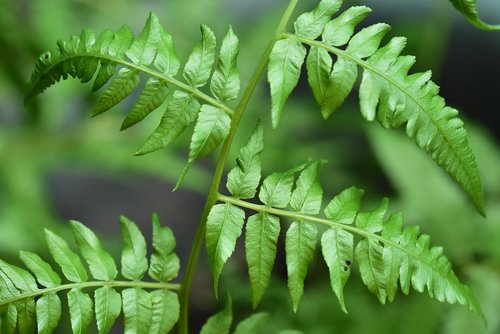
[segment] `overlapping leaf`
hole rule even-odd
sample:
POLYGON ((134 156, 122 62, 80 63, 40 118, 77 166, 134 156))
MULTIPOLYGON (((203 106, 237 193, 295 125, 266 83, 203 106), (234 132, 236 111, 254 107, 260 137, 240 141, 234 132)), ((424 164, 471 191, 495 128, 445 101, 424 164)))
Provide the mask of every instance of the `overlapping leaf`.
POLYGON ((57 48, 42 54, 32 75, 31 82, 26 94, 26 102, 60 80, 70 77, 80 78, 82 82, 87 82, 94 78, 92 90, 97 90, 109 83, 100 96, 92 111, 93 116, 106 112, 129 96, 140 87, 141 73, 149 77, 142 88, 133 106, 122 124, 121 129, 126 129, 140 122, 152 112, 162 106, 165 108, 161 122, 135 154, 141 155, 155 151, 169 144, 191 124, 197 120, 192 137, 188 163, 178 183, 196 158, 211 153, 225 138, 228 132, 233 111, 224 104, 237 98, 240 88, 240 79, 237 64, 237 58, 239 51, 239 40, 230 27, 222 42, 218 58, 216 51, 216 38, 211 29, 205 25, 201 26, 201 41, 189 55, 182 72, 183 81, 175 78, 180 68, 180 62, 175 49, 172 36, 164 29, 155 15, 151 13, 137 39, 127 26, 115 34, 107 29, 96 38, 91 30, 83 30, 79 37, 73 36, 67 41, 60 41, 57 48), (210 82, 211 97, 200 90, 210 82))
POLYGON ((38 333, 51 333, 56 329, 62 314, 60 294, 66 291, 68 309, 73 333, 86 333, 94 318, 96 322, 99 333, 108 333, 123 309, 125 320, 125 333, 166 333, 175 325, 179 315, 179 304, 176 293, 169 290, 173 285, 168 282, 177 276, 179 265, 178 259, 174 252, 175 240, 169 228, 160 226, 157 216, 153 220, 153 252, 149 267, 146 256, 146 245, 144 239, 136 224, 124 217, 121 218, 124 246, 122 254, 122 275, 132 281, 115 281, 118 272, 114 260, 102 247, 98 238, 90 229, 75 221, 70 222, 74 236, 81 253, 87 264, 94 281, 88 281, 88 274, 78 255, 72 251, 66 241, 47 229, 46 235, 50 253, 66 278, 70 283, 61 282, 61 277, 50 265, 34 253, 24 251, 20 253, 20 258, 35 277, 29 272, 0 260, 0 328, 2 333, 11 334, 17 327, 20 333, 32 333, 37 329, 38 333), (149 268, 149 275, 158 283, 139 281, 149 268), (96 289, 92 295, 88 289, 96 289), (116 289, 122 289, 121 294, 116 289))
MULTIPOLYGON (((271 53, 268 74, 271 90, 273 127, 277 125, 285 103, 298 81, 306 50, 302 44, 308 45, 310 49, 307 55, 306 64, 309 84, 325 118, 329 117, 345 100, 352 90, 358 77, 358 67, 363 70, 359 93, 361 113, 369 121, 376 119, 384 127, 393 129, 406 123, 406 132, 409 137, 414 139, 417 145, 429 153, 439 166, 452 176, 470 197, 479 212, 484 215, 484 197, 480 178, 474 155, 469 146, 466 132, 456 110, 447 106, 443 98, 438 95, 440 88, 430 80, 430 72, 408 74, 414 62, 414 57, 400 55, 406 41, 401 37, 394 38, 380 48, 382 39, 389 29, 388 25, 379 23, 364 28, 355 33, 356 25, 362 21, 371 10, 363 5, 349 8, 333 19, 326 17, 339 5, 341 1, 322 0, 314 10, 299 17, 295 24, 296 30, 295 34, 284 34, 284 38, 278 41, 271 53)), ((451 1, 471 13, 475 12, 475 1, 451 1)))

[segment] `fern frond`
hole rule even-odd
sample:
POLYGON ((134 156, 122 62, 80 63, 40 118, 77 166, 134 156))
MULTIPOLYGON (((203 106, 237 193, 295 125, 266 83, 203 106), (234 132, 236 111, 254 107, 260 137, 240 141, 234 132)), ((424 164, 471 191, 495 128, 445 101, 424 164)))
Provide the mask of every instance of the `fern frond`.
MULTIPOLYGON (((459 303, 481 315, 481 310, 469 288, 461 283, 451 268, 451 263, 442 253, 442 247, 431 247, 428 235, 420 235, 416 226, 403 227, 403 215, 398 212, 387 218, 388 200, 384 199, 377 208, 370 211, 360 211, 363 190, 353 187, 346 189, 332 199, 323 211, 324 216, 319 216, 322 200, 323 191, 319 181, 319 169, 324 162, 316 162, 300 166, 287 172, 271 174, 261 184, 258 197, 264 204, 258 204, 244 200, 238 196, 244 186, 230 188, 231 196, 217 195, 221 203, 214 206, 208 217, 206 239, 208 254, 215 267, 215 279, 217 283, 223 266, 233 252, 237 239, 241 234, 245 218, 245 211, 255 211, 246 221, 245 249, 254 307, 259 303, 268 284, 276 255, 281 219, 289 219, 293 221, 286 231, 285 244, 288 284, 292 305, 296 311, 303 292, 308 267, 313 258, 319 233, 316 224, 328 226, 321 236, 322 255, 329 269, 332 289, 339 301, 342 310, 347 313, 343 289, 350 276, 351 267, 357 263, 363 282, 382 304, 393 301, 399 286, 406 295, 411 287, 420 292, 426 290, 430 296, 442 302, 459 303), (296 172, 300 172, 299 178, 295 178, 296 172)), ((255 161, 262 149, 252 151, 247 148, 255 146, 255 138, 262 138, 257 127, 248 144, 240 152, 237 165, 228 175, 234 175, 234 171, 241 168, 243 157, 248 161, 252 156, 255 161)), ((254 173, 260 172, 260 166, 254 173)))
POLYGON ((108 333, 123 309, 126 333, 166 333, 175 325, 179 315, 179 304, 176 293, 169 290, 177 290, 180 286, 169 282, 178 275, 179 261, 174 252, 175 240, 169 228, 160 226, 157 216, 153 216, 153 253, 148 264, 145 239, 136 224, 124 217, 120 219, 124 244, 121 260, 121 275, 128 280, 123 281, 115 280, 119 272, 111 255, 104 250, 94 232, 79 222, 71 221, 72 232, 82 256, 87 264, 93 280, 89 280, 88 273, 79 256, 71 250, 65 240, 48 230, 46 232, 46 241, 53 259, 57 263, 68 282, 62 282, 61 276, 46 262, 36 254, 24 251, 19 252, 21 260, 32 273, 0 260, 0 328, 2 333, 13 333, 17 327, 20 333, 33 333, 36 326, 38 333, 51 333, 56 329, 62 313, 60 296, 66 291, 72 329, 73 333, 85 333, 95 316, 99 333, 108 333), (147 272, 154 281, 143 281, 142 277, 147 272), (85 291, 94 289, 94 293, 92 297, 85 291), (121 288, 121 294, 116 290, 121 288))
POLYGON ((124 130, 140 122, 152 112, 160 107, 168 100, 161 122, 137 151, 138 155, 149 153, 164 147, 177 137, 191 124, 196 121, 196 125, 192 137, 188 162, 179 182, 197 157, 209 154, 222 142, 229 131, 231 117, 234 111, 225 104, 237 98, 240 88, 239 71, 237 67, 237 58, 239 51, 239 40, 230 27, 222 43, 218 57, 216 57, 216 38, 211 29, 205 25, 201 26, 201 41, 191 52, 182 71, 183 81, 175 78, 180 68, 180 61, 176 53, 172 36, 164 29, 152 12, 137 39, 126 25, 116 34, 107 29, 96 38, 91 30, 83 30, 79 37, 73 36, 67 41, 60 41, 57 48, 43 54, 35 68, 26 95, 27 102, 58 81, 70 77, 80 78, 82 82, 87 82, 94 78, 92 90, 97 90, 109 83, 100 96, 91 113, 92 117, 106 112, 129 96, 140 86, 141 74, 149 77, 121 126, 124 130), (210 96, 200 90, 210 82, 210 96))
POLYGON ((343 103, 354 87, 358 76, 358 68, 362 68, 363 74, 359 90, 360 110, 365 119, 369 121, 376 119, 384 128, 396 128, 406 123, 406 134, 415 140, 416 144, 427 152, 447 173, 451 175, 470 197, 479 212, 484 216, 484 198, 481 181, 474 156, 468 144, 466 132, 456 110, 446 105, 444 99, 438 95, 439 87, 430 80, 430 72, 408 74, 414 62, 414 57, 400 55, 407 41, 401 37, 396 37, 380 48, 381 40, 390 28, 388 25, 380 23, 366 27, 355 33, 355 28, 367 15, 371 10, 363 6, 351 7, 333 19, 325 19, 324 15, 317 19, 313 20, 320 13, 330 14, 322 8, 337 8, 342 1, 322 0, 313 11, 301 15, 296 21, 294 34, 285 33, 275 46, 271 54, 268 70, 272 102, 272 114, 273 126, 276 127, 287 99, 297 84, 302 66, 305 59, 309 83, 324 118, 328 117, 343 103), (306 58, 306 48, 302 45, 308 45, 310 48, 306 58), (310 25, 303 25, 306 20, 310 25))
POLYGON ((475 26, 481 29, 486 30, 500 30, 500 24, 494 24, 496 25, 489 24, 483 21, 479 18, 479 14, 477 8, 477 4, 476 0, 449 0, 457 10, 462 13, 463 16, 471 23, 475 26))

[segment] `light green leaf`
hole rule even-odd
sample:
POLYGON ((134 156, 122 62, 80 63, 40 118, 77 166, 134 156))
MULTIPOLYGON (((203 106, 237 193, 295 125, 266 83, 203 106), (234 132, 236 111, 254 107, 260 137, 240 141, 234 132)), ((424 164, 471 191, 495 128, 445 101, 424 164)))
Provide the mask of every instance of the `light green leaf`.
POLYGON ((108 281, 112 280, 117 276, 117 271, 115 263, 111 255, 103 249, 98 238, 97 237, 94 232, 79 222, 75 221, 70 221, 74 238, 76 240, 81 252, 89 267, 91 273, 94 279, 108 281))
POLYGON ((258 328, 262 326, 264 322, 268 321, 269 314, 263 312, 259 313, 253 314, 240 322, 235 329, 234 334, 255 334, 259 333, 258 328))
POLYGON ((280 231, 280 227, 279 218, 269 214, 262 212, 248 218, 246 226, 246 236, 245 243, 246 259, 248 266, 249 277, 252 290, 252 302, 254 309, 258 305, 269 283, 270 278, 276 255, 277 247, 277 243, 280 231))
POLYGON ((297 181, 296 187, 292 193, 290 201, 290 206, 295 210, 302 213, 311 214, 315 214, 319 212, 321 205, 323 191, 319 182, 319 170, 323 162, 315 162, 302 171, 297 181))
POLYGON ((200 87, 206 84, 210 76, 215 59, 215 55, 216 39, 214 34, 210 28, 205 25, 201 25, 202 40, 193 50, 189 56, 184 68, 183 75, 186 81, 193 87, 200 87))
POLYGON ((357 227, 370 233, 373 233, 382 231, 382 226, 384 221, 384 217, 387 211, 389 202, 387 198, 384 198, 376 209, 368 212, 362 212, 357 215, 356 220, 356 225, 357 227))
POLYGON ((122 68, 108 87, 99 98, 91 113, 91 116, 96 116, 108 110, 120 102, 133 92, 137 87, 139 85, 140 79, 138 71, 134 69, 122 68))
POLYGON ((213 264, 214 280, 214 287, 215 295, 218 296, 218 283, 220 274, 225 263, 232 254, 234 252, 236 241, 242 232, 245 216, 244 211, 239 207, 229 204, 218 204, 213 206, 207 218, 206 231, 206 245, 209 257, 213 264))
POLYGON ((210 88, 211 93, 220 101, 224 102, 237 99, 240 88, 240 75, 237 66, 237 58, 239 51, 239 41, 237 37, 230 26, 222 43, 219 57, 216 69, 212 77, 210 88))
POLYGON ((326 24, 322 35, 322 39, 326 44, 334 46, 342 46, 346 44, 354 33, 354 30, 357 24, 364 20, 367 15, 371 12, 370 8, 363 6, 356 6, 348 8, 337 17, 326 24))
POLYGON ((158 108, 165 100, 168 94, 168 88, 166 83, 155 78, 151 78, 146 83, 137 100, 127 116, 122 123, 121 130, 124 130, 141 121, 154 110, 158 108))
POLYGON ((385 280, 384 265, 382 257, 383 248, 378 241, 369 239, 362 239, 357 245, 355 251, 355 258, 359 265, 359 268, 363 282, 373 294, 377 296, 381 304, 385 304, 387 297, 385 285, 385 280))
POLYGON ((148 272, 150 277, 158 281, 167 282, 176 277, 178 274, 180 267, 180 260, 174 252, 176 244, 175 238, 172 231, 169 227, 161 227, 158 216, 154 213, 153 218, 153 237, 152 241, 153 249, 150 260, 150 267, 148 272))
POLYGON ((333 199, 327 206, 324 210, 326 217, 330 219, 336 223, 347 224, 351 224, 353 223, 360 208, 361 203, 361 199, 364 193, 363 190, 355 187, 351 187, 344 190, 333 199))
POLYGON ((88 279, 88 275, 80 259, 80 257, 71 250, 65 240, 55 234, 46 228, 45 233, 46 241, 49 251, 56 262, 61 268, 65 277, 72 282, 83 282, 88 279))
POLYGON ((124 245, 122 250, 121 261, 121 269, 123 277, 133 280, 139 280, 142 278, 148 267, 148 262, 146 257, 147 249, 144 237, 136 224, 124 216, 120 216, 120 221, 124 245))
POLYGON ((221 311, 210 317, 201 329, 200 334, 229 334, 230 329, 232 322, 232 302, 230 297, 228 295, 228 300, 225 306, 224 310, 221 311))
POLYGON ((126 53, 126 55, 133 63, 147 66, 151 64, 156 55, 156 45, 159 40, 159 29, 162 29, 158 19, 154 13, 150 13, 145 25, 142 30, 138 38, 136 38, 126 53))
POLYGON ((176 293, 166 290, 156 290, 151 292, 152 308, 152 316, 151 325, 149 330, 149 334, 161 334, 169 332, 178 320, 179 316, 180 307, 177 295, 176 293))
POLYGON ((36 307, 34 299, 25 299, 24 301, 16 302, 15 305, 17 312, 17 318, 19 333, 22 334, 31 334, 35 332, 36 328, 36 307))
POLYGON ((232 169, 228 174, 227 184, 227 188, 234 197, 244 199, 254 198, 255 196, 256 190, 260 182, 261 174, 261 166, 260 155, 263 149, 263 127, 259 121, 247 145, 241 149, 237 158, 237 166, 232 169))
POLYGON ((0 259, 0 271, 3 272, 14 285, 14 286, 22 292, 30 292, 38 289, 36 282, 32 275, 28 272, 16 266, 7 263, 0 259))
POLYGON ((171 141, 179 136, 183 132, 186 127, 195 121, 200 107, 199 102, 192 95, 177 90, 173 94, 159 125, 146 141, 141 147, 136 154, 141 155, 155 151, 168 145, 171 141))
POLYGON ((37 279, 40 284, 46 287, 51 287, 59 285, 61 283, 61 279, 59 275, 55 272, 49 264, 43 260, 36 254, 31 252, 25 251, 20 251, 20 257, 22 261, 35 275, 37 279))
POLYGON ((352 37, 346 49, 346 52, 356 57, 361 58, 365 58, 371 56, 378 48, 382 39, 386 33, 390 30, 390 26, 386 24, 382 23, 378 23, 364 28, 352 37))
POLYGON ((152 299, 149 293, 139 288, 128 288, 123 290, 122 289, 123 308, 123 312, 125 320, 125 334, 148 334, 152 319, 152 299))
POLYGON ((230 117, 221 109, 205 104, 203 104, 199 113, 197 121, 191 141, 188 162, 181 174, 175 188, 176 190, 180 185, 187 172, 194 161, 199 156, 204 156, 210 153, 225 139, 229 132, 231 121, 230 117))
POLYGON ((284 173, 274 173, 265 178, 259 192, 259 198, 261 202, 271 207, 280 208, 284 208, 288 206, 291 196, 292 188, 294 184, 295 177, 295 173, 303 170, 307 164, 303 164, 284 173))
POLYGON ((169 76, 175 76, 179 70, 180 66, 180 62, 176 52, 172 36, 161 26, 158 21, 157 28, 158 26, 158 40, 156 45, 157 53, 154 59, 153 64, 157 69, 161 71, 165 74, 169 76))
POLYGON ((479 18, 479 13, 478 13, 476 0, 449 0, 457 10, 462 13, 467 20, 475 26, 481 29, 486 30, 500 30, 500 24, 493 25, 486 23, 479 18))
POLYGON ((316 249, 317 230, 316 226, 302 221, 294 221, 286 233, 285 245, 288 280, 288 286, 294 311, 296 312, 303 293, 304 284, 304 280, 307 274, 308 267, 313 258, 315 247, 316 249))
POLYGON ((49 293, 39 298, 36 302, 36 313, 38 334, 51 334, 57 326, 59 322, 61 315, 61 302, 58 296, 54 293, 49 293))
POLYGON ((323 29, 327 23, 331 18, 331 16, 337 12, 342 4, 342 0, 323 0, 311 11, 300 15, 294 24, 295 29, 295 33, 299 36, 308 38, 315 39, 322 33, 323 29))
POLYGON ((306 48, 300 43, 291 39, 284 39, 276 42, 270 55, 268 69, 268 80, 270 84, 272 108, 272 122, 273 128, 277 127, 286 101, 298 82, 300 75, 302 65, 306 55, 306 48))
POLYGON ((104 285, 103 287, 96 289, 94 294, 95 302, 95 309, 96 319, 97 325, 99 332, 105 334, 109 332, 116 320, 120 314, 121 310, 121 298, 120 294, 113 289, 104 285))
POLYGON ((344 300, 343 289, 350 275, 350 267, 353 261, 353 251, 354 239, 352 234, 341 229, 335 228, 331 228, 323 233, 321 240, 322 253, 329 270, 331 286, 339 301, 341 307, 344 312, 348 314, 344 300))
POLYGON ((76 289, 72 289, 67 293, 68 299, 68 303, 71 323, 72 329, 74 334, 86 333, 87 329, 92 321, 93 307, 92 300, 88 294, 84 293, 80 290, 76 289))

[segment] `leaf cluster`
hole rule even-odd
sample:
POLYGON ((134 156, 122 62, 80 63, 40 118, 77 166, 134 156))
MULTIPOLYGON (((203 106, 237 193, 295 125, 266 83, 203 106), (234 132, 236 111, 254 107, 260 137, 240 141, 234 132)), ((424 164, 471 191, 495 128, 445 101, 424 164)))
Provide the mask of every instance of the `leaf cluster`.
POLYGON ((17 327, 19 333, 32 333, 37 329, 38 333, 52 333, 58 325, 62 313, 60 294, 65 292, 69 309, 70 320, 73 333, 85 333, 95 316, 98 333, 108 333, 118 317, 123 312, 125 324, 125 333, 164 333, 169 331, 177 321, 179 314, 179 305, 177 294, 171 290, 179 287, 169 282, 177 276, 180 267, 178 256, 174 253, 175 239, 170 228, 161 226, 157 216, 153 215, 153 250, 148 263, 146 241, 135 223, 125 217, 120 217, 123 245, 121 256, 121 275, 125 280, 117 280, 118 272, 117 266, 111 255, 105 251, 96 235, 88 228, 76 221, 70 222, 74 238, 90 272, 91 279, 79 255, 72 251, 66 241, 51 231, 45 230, 46 242, 53 259, 61 269, 65 282, 50 264, 34 253, 26 251, 20 251, 20 259, 31 272, 0 260, 0 331, 6 334, 13 333, 17 327), (146 271, 153 281, 149 282, 143 280, 146 271), (86 290, 94 289, 92 298, 86 290))

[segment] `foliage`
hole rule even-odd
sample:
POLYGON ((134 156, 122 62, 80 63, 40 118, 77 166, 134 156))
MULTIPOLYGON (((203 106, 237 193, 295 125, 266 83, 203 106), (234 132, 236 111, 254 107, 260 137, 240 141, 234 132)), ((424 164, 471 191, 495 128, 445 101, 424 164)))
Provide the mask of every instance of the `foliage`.
MULTIPOLYGON (((284 225, 287 283, 293 311, 297 311, 304 292, 304 282, 315 256, 318 237, 333 291, 343 312, 348 313, 344 291, 353 269, 359 270, 361 280, 382 304, 394 301, 399 286, 406 295, 412 287, 442 302, 462 304, 481 316, 482 311, 470 288, 460 282, 442 248, 430 245, 430 237, 414 225, 404 226, 402 212, 395 212, 386 217, 389 201, 385 197, 376 208, 368 211, 361 210, 362 189, 351 186, 337 194, 324 208, 319 171, 326 161, 307 161, 285 172, 272 173, 262 180, 264 139, 264 127, 259 120, 248 143, 240 149, 236 166, 227 173, 226 187, 230 197, 219 191, 224 168, 242 117, 266 68, 271 98, 271 124, 276 129, 305 66, 308 84, 325 120, 343 104, 357 82, 359 71, 359 104, 363 119, 377 122, 384 128, 406 127, 406 134, 455 180, 468 195, 481 215, 485 214, 483 188, 477 165, 457 110, 447 106, 429 72, 409 73, 415 61, 413 56, 400 55, 406 43, 404 37, 395 37, 383 45, 382 40, 390 27, 382 23, 356 28, 372 10, 363 6, 350 7, 337 14, 343 2, 339 0, 321 0, 314 9, 301 15, 294 21, 294 33, 285 31, 298 0, 291 0, 270 42, 240 99, 240 73, 238 68, 239 40, 230 26, 218 48, 215 34, 207 25, 201 25, 201 41, 194 47, 184 62, 178 57, 173 38, 152 12, 138 37, 126 25, 115 33, 108 29, 97 35, 87 29, 40 56, 26 94, 27 102, 57 82, 74 76, 84 83, 93 80, 92 91, 102 90, 92 111, 92 116, 100 115, 141 89, 121 126, 122 131, 142 122, 157 109, 165 110, 159 123, 136 153, 141 156, 167 146, 194 124, 187 163, 176 184, 176 190, 195 161, 222 146, 182 283, 170 283, 177 275, 181 263, 173 251, 175 243, 171 229, 160 227, 156 216, 153 220, 153 251, 148 262, 145 240, 137 226, 125 217, 121 218, 123 246, 120 272, 126 281, 116 281, 118 271, 114 260, 102 247, 94 232, 77 222, 71 222, 73 234, 94 281, 89 281, 87 270, 63 238, 47 230, 46 237, 50 253, 69 283, 63 283, 59 274, 35 253, 21 252, 21 260, 35 274, 0 261, 0 309, 2 333, 33 332, 36 325, 41 333, 51 333, 58 324, 62 310, 58 292, 66 290, 73 333, 86 332, 95 313, 98 332, 108 332, 123 310, 126 333, 168 332, 178 320, 179 333, 187 333, 190 290, 202 243, 205 239, 214 277, 214 294, 218 298, 220 276, 245 227, 245 252, 254 308, 258 307, 270 282, 280 244, 278 240, 284 225), (96 288, 93 299, 82 289, 96 288), (155 282, 143 281, 146 272, 155 282), (175 293, 168 290, 180 289, 179 302, 175 293)), ((230 333, 233 318, 231 298, 229 294, 225 309, 209 318, 200 333, 230 333)), ((452 2, 471 22, 485 29, 495 29, 479 20, 475 1, 452 2)), ((238 324, 233 333, 254 333, 267 317, 264 313, 256 313, 238 324)))
POLYGON ((477 27, 486 30, 500 30, 500 25, 493 25, 486 23, 480 19, 477 8, 477 4, 476 0, 449 0, 457 10, 461 12, 468 21, 477 27))

